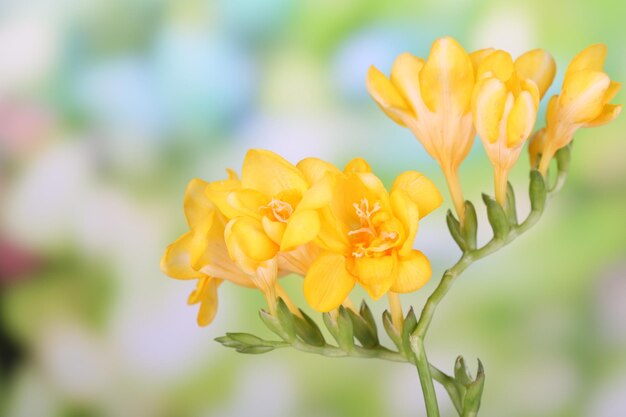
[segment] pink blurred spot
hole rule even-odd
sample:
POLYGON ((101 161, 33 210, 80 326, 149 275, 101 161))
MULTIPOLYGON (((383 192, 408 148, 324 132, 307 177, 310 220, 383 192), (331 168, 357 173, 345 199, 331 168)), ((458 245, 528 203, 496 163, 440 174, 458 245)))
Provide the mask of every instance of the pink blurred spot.
POLYGON ((21 248, 5 239, 0 236, 0 283, 10 283, 25 278, 40 266, 41 260, 37 255, 25 249, 21 248))

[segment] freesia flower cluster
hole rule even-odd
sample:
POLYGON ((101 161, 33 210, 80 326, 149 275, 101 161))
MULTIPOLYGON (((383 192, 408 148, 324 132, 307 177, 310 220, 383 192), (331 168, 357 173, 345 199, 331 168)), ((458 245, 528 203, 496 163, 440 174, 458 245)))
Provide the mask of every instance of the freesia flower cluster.
MULTIPOLYGON (((364 159, 355 158, 342 170, 327 162, 309 157, 294 165, 268 150, 250 150, 244 159, 241 176, 230 170, 226 180, 210 182, 195 179, 190 182, 185 195, 184 209, 189 231, 168 247, 162 259, 162 270, 173 278, 197 280, 197 288, 188 299, 190 304, 200 303, 198 323, 205 326, 213 320, 217 307, 217 288, 224 281, 260 290, 266 299, 270 314, 276 314, 278 298, 283 299, 294 315, 301 315, 279 283, 281 277, 294 274, 304 277, 304 295, 311 307, 322 312, 334 311, 343 304, 350 307, 349 294, 357 282, 375 300, 388 294, 395 322, 402 322, 402 312, 396 308, 397 294, 416 291, 428 281, 432 273, 428 258, 413 246, 419 221, 442 203, 442 197, 433 183, 417 171, 400 173, 388 191, 364 159)), ((494 168, 494 192, 496 201, 506 210, 508 176, 534 129, 540 102, 555 78, 556 66, 550 54, 540 49, 531 50, 514 59, 508 52, 489 48, 467 53, 453 38, 441 38, 434 43, 426 60, 405 52, 395 60, 389 78, 372 66, 366 76, 367 89, 375 101, 393 121, 410 129, 431 156, 438 162, 446 179, 461 229, 465 225, 466 205, 459 178, 459 167, 470 151, 477 133, 494 168)), ((609 103, 621 86, 602 71, 606 53, 606 46, 598 43, 579 52, 566 69, 561 93, 549 100, 545 127, 535 133, 529 146, 531 165, 546 178, 551 161, 558 150, 569 145, 577 128, 603 125, 617 117, 622 107, 609 103)))
POLYGON ((417 290, 427 282, 431 275, 431 266, 423 253, 412 248, 419 220, 441 204, 442 198, 434 184, 420 173, 411 171, 400 174, 389 192, 363 159, 354 159, 342 171, 327 162, 314 158, 307 158, 294 165, 272 152, 264 150, 250 150, 244 159, 241 178, 231 171, 228 179, 209 183, 194 178, 187 187, 184 203, 185 214, 190 230, 168 247, 162 260, 162 270, 176 279, 198 279, 197 288, 188 299, 191 304, 200 303, 198 324, 205 325, 212 321, 217 307, 217 287, 225 280, 247 287, 258 288, 266 298, 270 312, 275 312, 277 296, 288 302, 288 297, 278 282, 279 277, 294 273, 304 277, 304 290, 307 301, 316 310, 325 312, 335 309, 344 302, 357 282, 376 300, 388 292, 403 293, 417 290))

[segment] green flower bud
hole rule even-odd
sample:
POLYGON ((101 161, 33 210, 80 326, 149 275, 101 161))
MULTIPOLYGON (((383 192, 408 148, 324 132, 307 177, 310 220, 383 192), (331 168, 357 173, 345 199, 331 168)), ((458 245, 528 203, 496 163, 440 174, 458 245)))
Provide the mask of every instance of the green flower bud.
POLYGON ((542 212, 544 210, 547 193, 546 186, 543 176, 537 170, 532 170, 530 174, 530 178, 529 193, 532 211, 542 212))
POLYGON ((466 244, 466 250, 472 250, 476 249, 477 231, 477 218, 476 211, 473 205, 470 201, 465 201, 465 216, 464 223, 462 229, 463 240, 466 244))
POLYGON ((500 204, 498 204, 496 200, 489 196, 483 193, 483 200, 487 208, 487 213, 489 221, 494 233, 494 236, 499 239, 504 239, 510 230, 510 225, 506 215, 503 209, 500 204))

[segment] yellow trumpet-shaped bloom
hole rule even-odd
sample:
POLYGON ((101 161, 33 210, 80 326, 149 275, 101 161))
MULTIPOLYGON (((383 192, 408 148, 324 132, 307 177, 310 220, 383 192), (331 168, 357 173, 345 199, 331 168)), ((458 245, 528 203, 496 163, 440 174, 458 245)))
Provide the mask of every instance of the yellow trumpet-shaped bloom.
POLYGON ((407 53, 402 54, 395 59, 389 79, 372 65, 367 75, 367 89, 372 97, 388 116, 401 125, 409 128, 423 145, 426 150, 440 165, 446 177, 457 213, 463 217, 464 201, 458 179, 458 168, 471 149, 474 135, 470 105, 475 79, 473 59, 478 63, 481 58, 480 53, 470 57, 454 39, 447 37, 434 42, 428 59, 424 60, 407 53))
POLYGON ((544 131, 536 136, 531 152, 531 159, 536 159, 537 152, 542 154, 539 170, 545 177, 551 160, 557 151, 570 143, 576 131, 582 127, 593 127, 603 125, 615 119, 621 111, 621 105, 608 104, 622 87, 620 83, 612 81, 603 70, 607 49, 604 44, 596 44, 588 47, 579 53, 570 63, 565 74, 561 94, 553 96, 550 100, 546 116, 546 126, 544 131))
MULTIPOLYGON (((205 326, 211 323, 216 314, 218 302, 217 289, 223 280, 228 280, 240 286, 254 288, 254 283, 229 257, 224 239, 225 220, 206 196, 205 191, 209 184, 199 179, 194 179, 189 184, 186 191, 184 201, 184 212, 190 230, 173 243, 167 247, 161 261, 161 268, 163 272, 173 278, 180 279, 198 279, 197 288, 190 296, 188 302, 192 304, 200 303, 200 307, 197 320, 199 325, 205 326)), ((235 177, 228 181, 237 181, 235 177)))
POLYGON ((518 159, 523 145, 530 135, 534 126, 540 98, 550 85, 554 74, 554 62, 548 53, 541 50, 534 50, 519 57, 515 62, 507 52, 499 50, 489 53, 477 67, 477 83, 474 90, 472 102, 472 110, 474 125, 494 168, 495 190, 496 199, 503 207, 506 201, 507 183, 509 172, 518 159), (524 76, 535 77, 533 79, 524 76))
POLYGON ((262 150, 249 150, 243 162, 241 181, 234 182, 230 180, 214 183, 207 187, 207 195, 227 219, 224 236, 229 255, 244 272, 249 275, 257 287, 262 290, 268 300, 270 310, 274 309, 276 280, 281 272, 290 272, 305 273, 318 249, 309 244, 317 235, 320 229, 318 209, 328 201, 330 195, 323 186, 323 179, 317 184, 312 184, 318 178, 308 177, 298 168, 273 152, 262 150))
POLYGON ((418 220, 440 205, 442 198, 434 184, 420 173, 411 171, 403 173, 395 180, 391 192, 387 191, 379 179, 369 170, 369 166, 360 158, 349 163, 344 173, 313 163, 324 178, 333 178, 324 184, 331 196, 328 204, 319 210, 321 222, 320 231, 316 241, 322 252, 310 267, 304 281, 304 293, 309 304, 318 311, 329 311, 338 307, 346 298, 357 282, 366 289, 373 299, 378 299, 389 291, 403 293, 417 290, 427 282, 431 275, 430 263, 423 253, 412 248, 418 225, 418 220))

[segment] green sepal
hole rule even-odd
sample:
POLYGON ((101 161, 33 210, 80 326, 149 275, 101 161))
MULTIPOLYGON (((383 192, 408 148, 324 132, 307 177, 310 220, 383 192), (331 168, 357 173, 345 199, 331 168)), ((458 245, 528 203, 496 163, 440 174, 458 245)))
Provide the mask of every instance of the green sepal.
POLYGON ((478 224, 476 212, 474 205, 469 201, 465 201, 464 222, 462 228, 462 234, 467 250, 472 250, 476 249, 477 245, 477 230, 478 224))
POLYGON ((410 338, 417 326, 417 319, 414 312, 413 308, 411 307, 408 312, 404 320, 402 332, 402 337, 404 352, 410 352, 412 351, 411 347, 410 338))
POLYGON ((401 352, 403 349, 401 334, 398 331, 393 324, 391 315, 387 309, 383 313, 382 318, 383 326, 387 334, 392 341, 401 352))
POLYGON ((278 347, 284 347, 280 342, 272 342, 263 340, 256 336, 245 333, 226 333, 226 335, 214 339, 225 347, 234 348, 237 352, 251 354, 256 354, 265 353, 273 350, 278 347))
POLYGON ((378 339, 377 332, 377 325, 373 315, 369 307, 365 301, 364 299, 361 304, 359 312, 360 312, 360 316, 366 321, 371 329, 378 339))
POLYGON ((470 373, 467 367, 464 359, 462 356, 458 356, 455 362, 454 369, 455 380, 460 384, 464 386, 468 385, 472 382, 472 378, 470 373))
POLYGON ((294 339, 290 340, 289 336, 283 329, 280 322, 277 317, 275 317, 265 310, 262 309, 258 312, 261 319, 266 326, 266 327, 285 341, 290 342, 294 339))
POLYGON ((306 344, 314 346, 325 346, 325 340, 321 331, 315 322, 300 309, 301 317, 293 315, 295 330, 298 337, 306 344))
POLYGON ((379 343, 377 335, 375 329, 371 329, 370 324, 362 317, 350 309, 346 309, 351 320, 353 327, 354 335, 361 343, 363 347, 368 348, 376 347, 379 343))
POLYGON ((464 415, 476 415, 478 412, 481 404, 481 400, 485 381, 485 375, 483 366, 481 361, 478 359, 478 367, 477 376, 475 380, 469 384, 468 383, 463 403, 464 415))
POLYGON ((276 348, 272 346, 262 345, 258 345, 260 346, 243 346, 236 348, 236 351, 240 353, 249 354, 261 354, 269 352, 274 350, 276 348))
POLYGON ((516 208, 516 200, 514 190, 510 182, 507 182, 507 195, 505 211, 510 225, 518 225, 517 211, 516 208))
POLYGON ((293 342, 296 338, 296 333, 294 316, 293 315, 284 301, 280 297, 277 301, 277 317, 281 327, 287 337, 286 341, 293 342))
POLYGON ((346 308, 340 305, 338 312, 337 320, 338 334, 337 342, 342 350, 348 352, 354 349, 354 330, 351 318, 346 308))
POLYGON ((466 243, 463 237, 461 230, 461 226, 458 220, 454 216, 450 209, 449 211, 448 209, 446 217, 446 222, 451 235, 456 243, 460 247, 462 251, 466 251, 466 243))
POLYGON ((507 217, 502 207, 496 200, 489 196, 483 193, 482 197, 485 204, 487 208, 487 213, 489 222, 493 230, 495 238, 503 239, 508 233, 510 229, 510 225, 508 221, 507 217))
POLYGON ((542 175, 536 170, 532 170, 530 173, 530 178, 529 193, 532 211, 538 212, 542 212, 544 210, 547 193, 546 184, 544 179, 542 175))
POLYGON ((564 147, 560 149, 556 152, 555 157, 557 163, 557 167, 559 172, 568 172, 569 170, 571 159, 571 152, 572 142, 564 147))
POLYGON ((354 346, 354 340, 352 323, 350 318, 344 307, 340 305, 336 320, 332 318, 329 313, 323 313, 323 321, 331 334, 341 349, 345 351, 351 351, 354 346))

